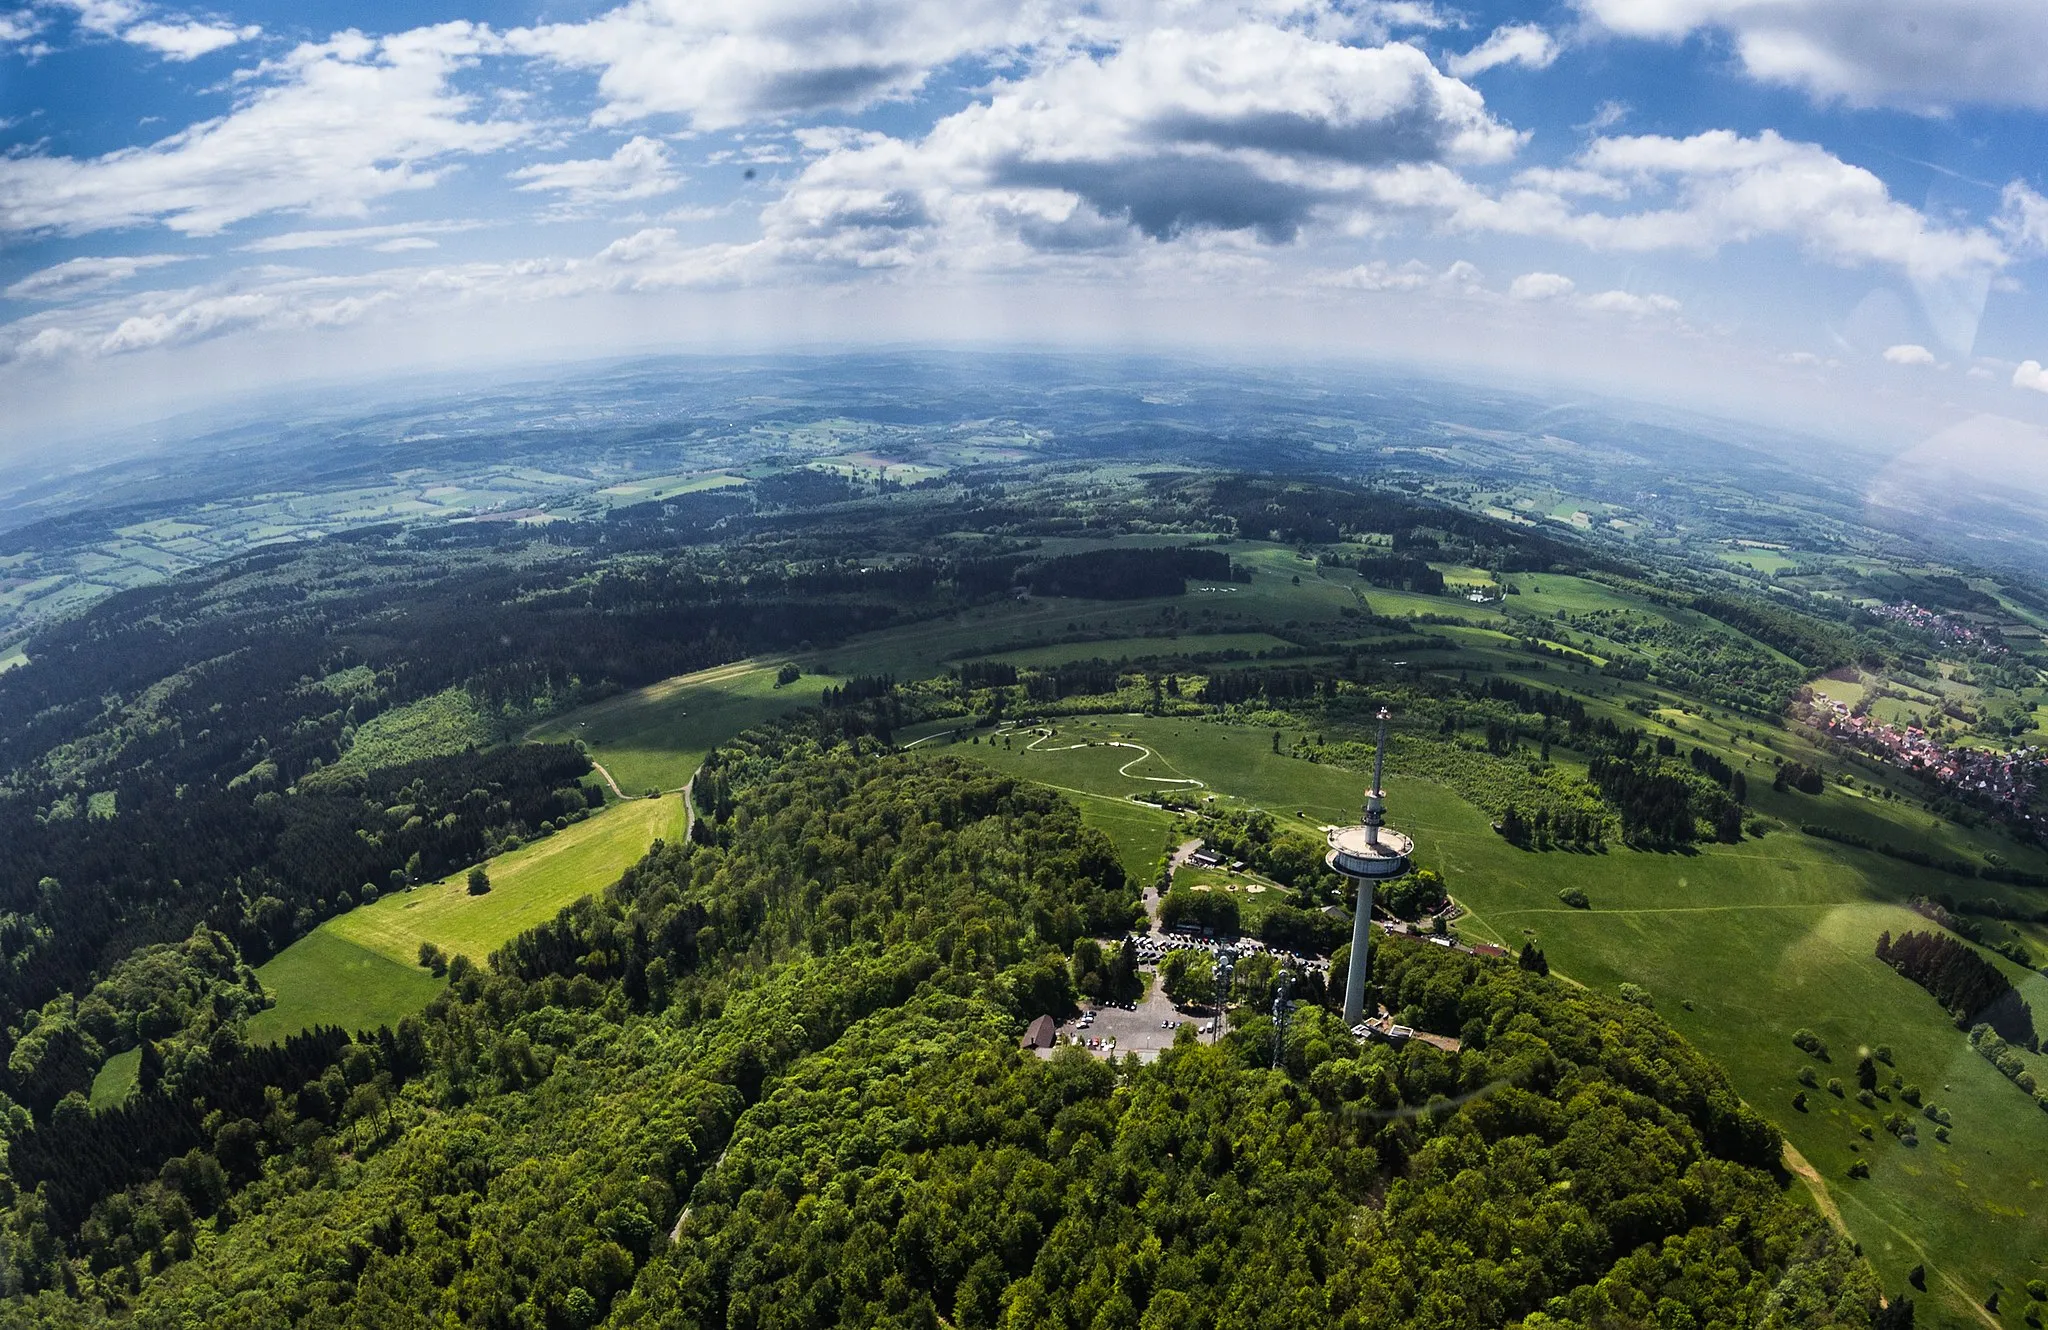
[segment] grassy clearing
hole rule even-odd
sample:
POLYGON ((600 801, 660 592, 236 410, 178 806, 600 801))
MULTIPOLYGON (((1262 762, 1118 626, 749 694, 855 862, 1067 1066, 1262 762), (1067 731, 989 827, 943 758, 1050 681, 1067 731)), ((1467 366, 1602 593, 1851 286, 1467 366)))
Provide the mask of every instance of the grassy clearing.
POLYGON ((685 813, 680 797, 620 802, 565 830, 490 861, 491 892, 470 897, 463 872, 411 892, 394 893, 330 920, 258 969, 259 978, 276 999, 276 1005, 250 1019, 250 1039, 270 1043, 319 1023, 355 1030, 377 1028, 422 1009, 445 983, 416 964, 421 942, 432 942, 450 954, 465 954, 480 962, 510 937, 548 919, 574 900, 608 885, 644 854, 653 840, 681 835, 685 813))
MULTIPOLYGON (((1149 885, 1156 879, 1165 861, 1167 841, 1181 819, 1153 806, 1137 803, 1118 793, 1107 793, 1081 782, 1066 784, 1039 775, 1034 778, 1074 798, 1085 824, 1103 831, 1113 842, 1127 874, 1135 884, 1149 885)), ((948 737, 961 722, 949 721, 923 726, 898 736, 899 742, 911 743, 928 734, 915 750, 921 753, 947 748, 970 757, 996 754, 1006 739, 1014 750, 1030 743, 1030 735, 1012 731, 998 737, 968 730, 957 742, 948 737)), ((1142 756, 1127 749, 1100 748, 1088 751, 1096 757, 1115 759, 1108 763, 1108 780, 1117 780, 1115 769, 1142 756)), ((1157 791, 1162 785, 1132 783, 1130 787, 1157 791)), ((1133 771, 1150 771, 1143 763, 1133 771)))
POLYGON ((139 1077, 140 1049, 132 1049, 108 1058, 96 1075, 89 1093, 90 1106, 95 1110, 117 1107, 126 1100, 136 1087, 139 1077))
POLYGON ((269 1044, 316 1025, 334 1025, 353 1031, 389 1025, 424 1008, 445 984, 427 970, 366 948, 340 935, 333 919, 258 968, 258 977, 277 1003, 249 1020, 250 1041, 269 1044))
POLYGON ((1743 567, 1765 576, 1791 569, 1797 565, 1795 560, 1777 551, 1759 549, 1722 551, 1717 557, 1726 562, 1743 567))
POLYGON ((702 475, 675 475, 655 477, 614 485, 601 490, 599 494, 623 504, 629 504, 669 499, 685 494, 744 485, 748 483, 743 477, 723 473, 702 475))
POLYGON ((602 889, 645 854, 654 839, 677 839, 684 830, 685 807, 680 796, 666 796, 657 800, 637 799, 618 803, 562 831, 491 860, 487 866, 492 889, 481 897, 467 894, 466 870, 408 892, 395 892, 329 921, 319 930, 406 965, 415 965, 421 942, 432 942, 450 954, 465 954, 480 962, 510 937, 547 920, 580 897, 602 889))
POLYGON ((1265 915, 1277 906, 1291 905, 1294 894, 1285 886, 1256 873, 1184 865, 1174 875, 1174 887, 1225 894, 1231 897, 1238 905, 1240 929, 1245 936, 1255 936, 1265 915))
POLYGON ((813 705, 833 678, 809 674, 778 688, 775 682, 779 662, 751 660, 680 676, 574 711, 534 729, 527 738, 547 741, 582 740, 593 759, 603 764, 626 793, 636 796, 649 788, 674 791, 687 782, 712 747, 740 731, 795 709, 813 705))
POLYGON ((357 728, 347 749, 327 772, 332 777, 461 752, 493 742, 491 727, 474 698, 464 689, 448 689, 407 705, 383 712, 357 728))
POLYGON ((17 647, 0 654, 0 673, 27 663, 28 657, 24 647, 17 647))
MULTIPOLYGON (((1931 999, 1874 959, 1877 933, 1926 925, 1900 903, 1915 893, 1949 890, 1982 895, 1988 887, 1790 832, 1678 856, 1614 849, 1601 855, 1517 851, 1491 832, 1483 815, 1443 787, 1389 775, 1390 820, 1418 838, 1420 860, 1444 872, 1456 897, 1473 912, 1460 926, 1469 937, 1514 946, 1533 936, 1562 975, 1609 990, 1625 980, 1647 987, 1667 1018, 1726 1068, 1739 1091, 1777 1123, 1814 1166, 1891 1288, 1923 1260, 1931 1272, 1923 1325, 1981 1325, 1958 1288, 1980 1299, 2048 1252, 2048 1116, 1975 1054, 1931 999), (1789 1039, 1802 1025, 1818 1031, 1835 1052, 1820 1074, 1852 1077, 1858 1047, 1889 1044, 1903 1077, 1955 1116, 1953 1143, 1938 1145, 1926 1120, 1921 1146, 1906 1148, 1881 1129, 1882 1114, 1812 1091, 1804 1115, 1790 1107, 1802 1058, 1789 1039), (1592 911, 1571 910, 1556 895, 1571 884, 1592 896, 1592 911), (1869 1161, 1871 1179, 1851 1182, 1847 1167, 1869 1161), (1856 1133, 1863 1123, 1875 1127, 1871 1142, 1856 1133)), ((1269 731, 1171 719, 1101 717, 1062 723, 1057 744, 1120 737, 1149 745, 1177 771, 1204 780, 1220 804, 1254 803, 1307 826, 1355 817, 1361 777, 1272 753, 1269 731)), ((1102 798, 1144 788, 1118 772, 1131 753, 1106 746, 1030 751, 981 745, 975 754, 1005 769, 1102 798)), ((2048 980, 2022 976, 2022 988, 2039 1010, 2048 1010, 2048 980)), ((1831 791, 1817 800, 1836 821, 1856 796, 1831 791)), ((1905 816, 1893 806, 1878 804, 1872 815, 1905 816)))

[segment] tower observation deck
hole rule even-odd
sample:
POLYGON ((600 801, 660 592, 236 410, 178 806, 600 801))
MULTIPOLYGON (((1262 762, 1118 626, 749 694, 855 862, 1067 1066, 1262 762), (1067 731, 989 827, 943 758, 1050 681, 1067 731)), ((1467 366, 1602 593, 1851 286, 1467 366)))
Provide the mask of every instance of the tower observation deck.
POLYGON ((1383 781, 1388 712, 1384 707, 1378 713, 1379 728, 1372 783, 1367 791, 1360 825, 1330 831, 1325 864, 1352 882, 1356 892, 1352 945, 1346 983, 1344 1019, 1347 1027, 1356 1027, 1364 1018, 1364 990, 1369 973, 1370 919, 1376 885, 1409 872, 1414 845, 1410 837, 1385 826, 1383 781))

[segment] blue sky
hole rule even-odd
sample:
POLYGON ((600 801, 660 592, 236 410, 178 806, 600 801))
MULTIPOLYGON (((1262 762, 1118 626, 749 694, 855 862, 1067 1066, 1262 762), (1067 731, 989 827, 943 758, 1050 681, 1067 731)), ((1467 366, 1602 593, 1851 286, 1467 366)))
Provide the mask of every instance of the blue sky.
POLYGON ((662 347, 696 351, 908 341, 1181 347, 1245 356, 1398 358, 1485 380, 1581 385, 1800 425, 1927 439, 1990 417, 2048 441, 2048 304, 2048 24, 2037 0, 1571 0, 1551 5, 1447 5, 1414 0, 629 0, 624 5, 302 4, 188 8, 142 0, 35 0, 0 17, 0 430, 19 450, 52 429, 116 423, 279 382, 662 347))

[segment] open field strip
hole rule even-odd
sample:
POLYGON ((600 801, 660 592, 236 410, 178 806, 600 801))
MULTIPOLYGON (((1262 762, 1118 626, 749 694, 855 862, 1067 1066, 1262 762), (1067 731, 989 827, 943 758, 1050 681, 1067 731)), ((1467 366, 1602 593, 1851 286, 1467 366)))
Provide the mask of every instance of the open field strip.
POLYGON ((410 891, 394 892, 329 920, 258 969, 258 977, 278 1001, 250 1021, 251 1040, 273 1041, 317 1023, 354 1030, 389 1024, 424 1007, 444 984, 417 963, 421 943, 433 943, 449 955, 464 954, 481 964, 504 941, 550 918, 580 897, 603 889, 646 853, 653 840, 681 837, 686 816, 684 799, 667 797, 619 802, 561 831, 488 861, 491 891, 472 897, 466 887, 467 869, 410 891))
POLYGON ((680 797, 636 799, 614 804, 576 824, 486 862, 492 890, 480 896, 467 893, 465 869, 410 891, 394 892, 328 921, 323 930, 406 964, 415 964, 421 942, 432 942, 450 954, 466 954, 481 964, 491 951, 518 933, 547 920, 576 899, 607 886, 645 854, 654 839, 674 839, 682 833, 684 804, 680 797))

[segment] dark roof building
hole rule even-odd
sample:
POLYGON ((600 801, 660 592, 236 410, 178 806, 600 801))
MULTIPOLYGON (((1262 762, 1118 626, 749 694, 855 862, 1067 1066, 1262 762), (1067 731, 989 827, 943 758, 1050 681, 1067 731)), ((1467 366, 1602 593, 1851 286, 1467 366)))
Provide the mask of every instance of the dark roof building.
POLYGON ((1041 1015, 1030 1023, 1020 1045, 1024 1048, 1035 1049, 1051 1048, 1055 1042, 1056 1024, 1050 1015, 1041 1015))

